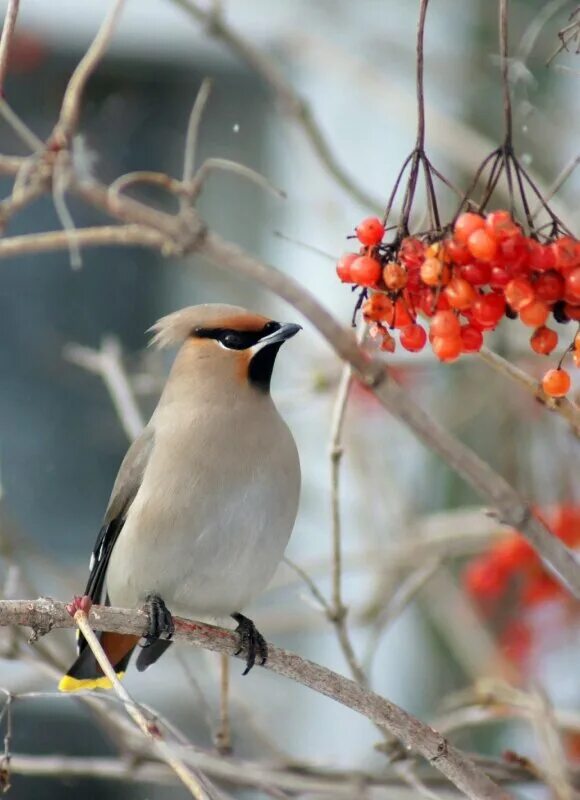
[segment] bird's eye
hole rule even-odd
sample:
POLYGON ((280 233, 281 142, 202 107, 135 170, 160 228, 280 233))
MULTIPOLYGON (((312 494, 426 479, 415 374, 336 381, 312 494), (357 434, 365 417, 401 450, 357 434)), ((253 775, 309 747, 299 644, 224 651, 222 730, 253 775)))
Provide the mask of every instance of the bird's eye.
POLYGON ((220 338, 221 343, 226 347, 230 349, 242 349, 246 346, 241 337, 238 333, 232 332, 225 332, 220 338))

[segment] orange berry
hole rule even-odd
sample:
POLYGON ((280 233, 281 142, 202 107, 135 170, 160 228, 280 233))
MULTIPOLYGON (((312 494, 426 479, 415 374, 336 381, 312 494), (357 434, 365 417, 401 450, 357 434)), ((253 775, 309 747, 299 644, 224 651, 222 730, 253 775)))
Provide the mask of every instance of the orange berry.
POLYGON ((390 321, 393 314, 393 303, 387 295, 380 293, 375 293, 365 301, 362 307, 362 312, 364 320, 368 322, 372 321, 377 322, 390 321))
POLYGON ((530 342, 531 348, 537 353, 543 355, 548 355, 554 350, 558 342, 558 334, 554 331, 544 326, 539 326, 534 332, 531 337, 530 342))
POLYGON ((514 311, 519 311, 534 300, 535 294, 532 284, 525 278, 518 277, 510 281, 506 286, 504 292, 506 300, 514 311))
POLYGON ((355 230, 357 237, 362 244, 368 246, 378 245, 382 240, 385 230, 381 220, 376 217, 370 217, 362 220, 356 228, 355 230))
POLYGON ((467 241, 468 248, 473 257, 482 262, 487 263, 493 260, 497 252, 498 247, 496 240, 483 228, 474 231, 469 237, 467 241))
POLYGON ((454 224, 454 237, 456 241, 462 244, 466 244, 470 236, 477 230, 482 229, 485 225, 485 220, 481 215, 470 212, 461 213, 454 224))
POLYGON ((455 337, 459 336, 460 330, 460 324, 456 315, 451 310, 442 310, 435 313, 431 320, 430 327, 430 332, 432 336, 451 337, 455 337))
POLYGON ((520 230, 509 212, 505 210, 497 210, 487 214, 485 221, 485 229, 495 240, 500 240, 516 236, 520 234, 520 230))
POLYGON ((448 283, 450 276, 450 272, 448 266, 444 264, 437 258, 432 257, 425 260, 421 266, 420 271, 420 276, 423 282, 429 286, 443 286, 448 283))
POLYGON ((566 395, 570 388, 571 382, 570 376, 566 370, 560 368, 558 369, 551 369, 546 372, 542 380, 542 387, 546 394, 552 397, 562 397, 566 395))
POLYGON ((534 327, 543 326, 547 319, 549 314, 549 308, 546 304, 539 300, 535 300, 526 305, 520 310, 519 315, 521 321, 524 325, 534 327))
POLYGON ((473 303, 477 296, 476 292, 472 285, 464 279, 459 277, 452 277, 450 281, 447 285, 444 291, 450 306, 455 309, 462 310, 469 308, 473 303))
POLYGON ((368 256, 361 256, 354 260, 350 266, 350 270, 352 282, 362 286, 372 287, 375 286, 381 275, 381 266, 380 262, 373 258, 368 256))
POLYGON ((397 291, 402 289, 407 285, 408 277, 406 269, 400 264, 396 262, 390 262, 383 268, 383 280, 387 288, 393 291, 397 291))
POLYGON ((396 342, 392 335, 387 331, 383 331, 382 340, 380 344, 380 348, 382 351, 391 353, 395 352, 396 346, 396 342))
POLYGON ((450 362, 456 360, 462 352, 462 341, 460 336, 453 337, 433 336, 431 343, 434 354, 436 355, 438 359, 444 362, 450 362))

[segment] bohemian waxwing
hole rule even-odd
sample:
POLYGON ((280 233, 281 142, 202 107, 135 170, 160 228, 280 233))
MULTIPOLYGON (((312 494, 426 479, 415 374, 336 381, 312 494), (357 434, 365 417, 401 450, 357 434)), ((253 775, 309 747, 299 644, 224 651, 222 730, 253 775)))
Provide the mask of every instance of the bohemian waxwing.
MULTIPOLYGON (((147 606, 151 625, 137 660, 138 671, 150 666, 168 648, 173 630, 172 613, 187 617, 234 618, 247 659, 246 674, 258 657, 263 664, 267 657, 266 643, 251 621, 240 613, 267 586, 283 555, 295 521, 300 489, 300 467, 295 441, 271 399, 269 389, 275 358, 282 344, 300 330, 299 325, 279 323, 236 306, 209 304, 186 308, 163 318, 153 326, 157 347, 181 345, 158 404, 147 426, 129 449, 121 465, 92 557, 86 593, 94 602, 133 608, 147 606)), ((79 638, 79 656, 58 686, 63 691, 109 686, 84 638, 79 638)), ((99 639, 118 674, 124 673, 139 637, 104 632, 99 639)))

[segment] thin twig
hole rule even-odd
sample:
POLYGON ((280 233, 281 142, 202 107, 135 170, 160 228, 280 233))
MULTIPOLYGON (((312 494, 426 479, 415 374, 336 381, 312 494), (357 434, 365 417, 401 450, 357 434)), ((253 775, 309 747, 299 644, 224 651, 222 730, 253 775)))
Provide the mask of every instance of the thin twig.
POLYGON ((197 150, 198 133, 205 107, 209 98, 212 86, 211 80, 206 78, 203 81, 197 95, 189 118, 184 149, 184 159, 182 183, 187 186, 193 178, 195 161, 197 150))
POLYGON ((141 731, 153 744, 161 759, 171 767, 191 794, 197 800, 210 800, 210 796, 204 787, 202 783, 165 742, 156 724, 146 719, 118 678, 90 624, 86 612, 80 609, 74 613, 74 621, 82 633, 104 674, 111 682, 114 690, 124 705, 127 712, 141 731))
POLYGON ((12 42, 18 14, 20 0, 8 0, 8 4, 5 16, 0 39, 0 96, 4 97, 5 91, 4 89, 10 53, 10 49, 12 42))
POLYGON ((78 126, 83 92, 90 77, 104 55, 116 28, 125 0, 114 0, 114 4, 101 26, 95 38, 74 71, 69 81, 63 97, 59 119, 50 138, 58 148, 67 148, 78 126))
POLYGON ((75 344, 67 344, 64 349, 64 357, 70 361, 100 376, 109 392, 117 416, 129 441, 133 441, 141 432, 145 423, 123 364, 120 343, 114 336, 103 337, 100 350, 96 350, 75 344))
POLYGON ((220 684, 219 723, 215 736, 215 741, 216 747, 221 754, 228 754, 232 752, 229 691, 230 681, 230 660, 226 654, 221 653, 219 656, 220 684))

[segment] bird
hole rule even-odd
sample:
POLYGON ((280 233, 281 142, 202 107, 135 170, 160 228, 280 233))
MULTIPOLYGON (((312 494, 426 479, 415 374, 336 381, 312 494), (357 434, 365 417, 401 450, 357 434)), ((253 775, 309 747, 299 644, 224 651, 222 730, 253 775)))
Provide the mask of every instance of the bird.
MULTIPOLYGON (((144 638, 109 632, 99 634, 99 640, 118 676, 123 677, 136 646, 141 643, 136 665, 140 672, 152 665, 172 645, 173 615, 216 620, 232 617, 246 658, 245 675, 258 660, 267 662, 267 644, 253 622, 241 612, 266 588, 282 558, 297 516, 301 481, 299 456, 294 438, 270 396, 270 384, 275 361, 282 344, 302 329, 295 323, 281 323, 234 305, 205 304, 187 307, 163 317, 149 330, 154 332, 152 344, 160 348, 180 346, 159 401, 147 425, 129 447, 118 473, 91 558, 85 594, 94 603, 147 610, 149 625, 144 638)), ((61 691, 112 687, 80 632, 77 641, 78 656, 58 685, 61 691)))

